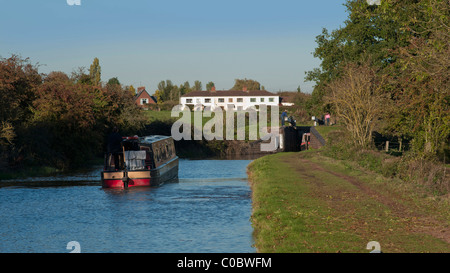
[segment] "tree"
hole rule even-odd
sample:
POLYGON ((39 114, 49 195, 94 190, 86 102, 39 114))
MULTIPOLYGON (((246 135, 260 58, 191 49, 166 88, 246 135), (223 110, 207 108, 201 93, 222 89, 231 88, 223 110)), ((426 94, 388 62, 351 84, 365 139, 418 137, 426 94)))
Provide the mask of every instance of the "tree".
POLYGON ((326 85, 335 79, 340 77, 343 68, 349 63, 358 63, 370 56, 373 65, 383 69, 396 62, 398 55, 394 50, 400 47, 407 46, 411 37, 413 36, 411 29, 418 27, 409 19, 414 18, 418 19, 422 16, 415 8, 417 1, 394 1, 390 0, 382 1, 380 6, 376 5, 371 7, 366 1, 352 0, 347 0, 345 4, 349 15, 343 27, 331 32, 324 28, 321 34, 316 37, 317 46, 313 53, 314 57, 321 59, 320 67, 306 73, 305 79, 316 83, 312 95, 313 107, 316 108, 315 112, 321 112, 327 107, 324 103, 323 98, 326 94, 327 90, 326 85))
POLYGON ((248 90, 261 90, 261 86, 259 82, 251 79, 246 79, 246 78, 244 79, 235 79, 235 84, 232 88, 231 90, 243 90, 245 86, 247 89, 248 90))
POLYGON ((354 143, 360 147, 367 147, 372 141, 372 133, 378 119, 382 117, 383 110, 387 108, 387 98, 383 91, 383 77, 378 77, 373 67, 366 63, 361 65, 351 63, 344 67, 341 78, 335 80, 328 85, 329 91, 329 95, 324 99, 328 102, 333 105, 336 113, 345 125, 349 132, 354 143))
POLYGON ((174 85, 170 91, 169 100, 172 101, 179 101, 180 93, 179 87, 176 85, 174 85))
POLYGON ((106 104, 101 109, 102 111, 101 116, 106 120, 99 124, 105 123, 109 125, 109 127, 116 126, 120 127, 122 132, 129 132, 136 135, 135 131, 141 129, 146 121, 145 117, 140 113, 141 109, 135 103, 134 98, 135 94, 127 91, 119 85, 113 85, 112 88, 103 89, 102 95, 105 96, 103 100, 106 104))
POLYGON ((215 88, 215 84, 211 81, 206 84, 206 89, 207 91, 211 91, 214 86, 215 88))
POLYGON ((91 66, 89 72, 91 73, 89 74, 93 85, 98 86, 100 85, 101 79, 101 67, 99 63, 99 59, 96 57, 93 62, 91 66))
POLYGON ((159 97, 158 103, 161 102, 173 101, 177 101, 179 98, 180 94, 180 90, 177 85, 174 85, 171 80, 167 80, 165 81, 161 81, 158 85, 158 94, 160 98, 159 97))
POLYGON ((117 77, 112 77, 114 78, 109 79, 107 84, 110 85, 118 85, 120 86, 121 84, 117 77))
POLYGON ((9 146, 14 144, 17 134, 16 132, 26 127, 33 114, 32 109, 33 101, 36 97, 36 90, 42 80, 41 76, 38 72, 37 66, 30 63, 29 59, 23 59, 17 55, 13 55, 9 58, 0 58, 0 160, 6 154, 11 152, 9 146))
POLYGON ((415 34, 410 40, 409 46, 400 48, 396 51, 399 55, 398 67, 391 67, 390 75, 396 75, 392 79, 392 91, 396 106, 390 116, 394 117, 390 120, 390 131, 397 131, 400 135, 412 138, 412 149, 415 155, 420 158, 434 158, 443 145, 450 138, 450 92, 449 83, 450 43, 448 35, 450 31, 448 1, 432 0, 423 2, 416 6, 416 12, 422 15, 412 19, 417 27, 411 31, 415 34))
POLYGON ((72 71, 71 80, 75 83, 93 85, 92 80, 89 74, 86 74, 86 68, 84 67, 78 67, 76 70, 72 71))
POLYGON ((169 100, 170 89, 171 89, 173 85, 170 79, 165 81, 161 81, 158 85, 158 93, 159 97, 158 102, 161 103, 165 101, 169 100))
POLYGON ((120 126, 122 131, 134 134, 143 127, 146 118, 140 114, 140 109, 134 102, 132 92, 126 92, 118 82, 114 80, 105 87, 98 85, 93 85, 91 76, 84 73, 84 69, 80 68, 72 73, 71 77, 62 72, 55 71, 45 75, 38 72, 37 66, 30 64, 29 60, 14 55, 7 59, 0 58, 0 169, 10 169, 15 166, 25 166, 30 163, 55 167, 62 169, 85 161, 103 152, 103 145, 108 129, 115 125, 120 126))
POLYGON ((190 87, 190 85, 188 81, 187 80, 184 84, 180 85, 179 90, 179 92, 180 96, 181 96, 188 93, 192 91, 190 87))
POLYGON ((36 66, 31 64, 28 59, 23 59, 17 55, 13 55, 9 58, 5 59, 0 59, 0 121, 6 121, 11 122, 15 125, 29 118, 31 114, 30 110, 30 106, 35 97, 36 87, 41 83, 41 75, 39 74, 36 66))
POLYGON ((8 146, 14 143, 13 142, 13 141, 16 136, 14 129, 10 122, 2 121, 0 125, 0 147, 4 146, 8 146))
POLYGON ((136 95, 136 90, 133 85, 130 85, 130 87, 129 85, 127 89, 133 96, 136 95))
POLYGON ((192 87, 192 91, 202 91, 202 83, 200 81, 196 80, 194 83, 194 86, 192 87))
POLYGON ((122 132, 135 132, 140 129, 144 123, 144 117, 139 113, 140 109, 134 104, 133 94, 125 91, 120 84, 109 84, 105 87, 94 86, 89 84, 75 82, 62 72, 51 72, 37 89, 37 98, 33 101, 34 115, 30 129, 36 132, 41 132, 37 141, 31 138, 25 145, 30 154, 34 154, 37 160, 60 168, 64 168, 82 162, 86 159, 103 152, 104 137, 108 128, 116 125, 120 127, 122 132))
MULTIPOLYGON (((316 81, 309 108, 318 112, 332 106, 342 108, 344 101, 333 102, 330 98, 337 99, 345 95, 336 90, 356 90, 360 78, 373 79, 380 85, 384 101, 384 105, 379 105, 380 110, 390 110, 389 114, 377 117, 383 124, 383 133, 403 138, 411 139, 410 145, 412 158, 428 159, 435 158, 439 151, 450 137, 450 121, 449 60, 449 0, 405 1, 386 0, 377 5, 369 6, 366 1, 349 0, 345 3, 349 15, 343 27, 331 32, 325 29, 316 39, 318 45, 313 55, 321 60, 320 67, 308 72, 305 80, 316 81), (361 67, 362 71, 356 71, 354 66, 361 67), (391 105, 395 107, 385 107, 391 105)), ((349 112, 338 110, 343 117, 349 112)), ((366 88, 374 88, 373 83, 366 88)))
POLYGON ((161 104, 162 102, 161 96, 161 92, 160 90, 156 90, 154 94, 155 97, 158 104, 161 104))
POLYGON ((94 114, 92 111, 94 98, 92 89, 91 91, 86 90, 87 86, 83 85, 77 85, 70 81, 68 76, 61 72, 52 72, 44 79, 44 83, 39 86, 38 92, 39 96, 34 102, 35 112, 35 120, 43 121, 56 124, 62 127, 70 127, 71 129, 84 127, 88 127, 94 123, 94 114))
POLYGON ((75 162, 79 162, 84 158, 85 154, 93 155, 94 150, 91 146, 95 141, 99 142, 101 134, 92 129, 96 123, 97 116, 94 109, 96 104, 95 99, 96 94, 95 87, 91 85, 81 84, 77 84, 70 80, 68 76, 61 72, 51 72, 37 89, 38 97, 33 101, 34 115, 31 128, 36 128, 35 131, 41 131, 42 135, 46 136, 47 141, 43 142, 38 145, 35 140, 30 140, 31 143, 25 145, 29 153, 34 154, 35 159, 59 168, 65 168, 75 162))

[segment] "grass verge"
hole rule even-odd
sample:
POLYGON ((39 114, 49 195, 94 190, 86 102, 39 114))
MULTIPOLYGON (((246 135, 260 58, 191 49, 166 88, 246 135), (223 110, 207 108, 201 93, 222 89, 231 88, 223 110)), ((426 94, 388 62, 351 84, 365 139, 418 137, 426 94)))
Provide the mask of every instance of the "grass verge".
POLYGON ((382 252, 418 253, 423 252, 450 252, 449 226, 450 220, 448 199, 432 200, 420 193, 414 185, 363 170, 358 165, 325 157, 316 150, 298 153, 281 153, 262 157, 251 163, 248 169, 253 193, 253 205, 252 222, 254 229, 255 245, 258 251, 263 253, 344 252, 369 252, 365 246, 371 241, 380 242, 382 252))

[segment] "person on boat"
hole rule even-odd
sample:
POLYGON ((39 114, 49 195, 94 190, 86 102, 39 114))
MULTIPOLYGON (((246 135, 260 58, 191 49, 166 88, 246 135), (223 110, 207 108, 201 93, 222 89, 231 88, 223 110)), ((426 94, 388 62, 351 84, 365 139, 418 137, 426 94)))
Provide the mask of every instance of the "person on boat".
POLYGON ((107 152, 113 156, 115 169, 117 170, 119 169, 120 161, 120 157, 122 150, 122 136, 120 135, 118 127, 114 126, 112 133, 108 136, 108 141, 107 152))

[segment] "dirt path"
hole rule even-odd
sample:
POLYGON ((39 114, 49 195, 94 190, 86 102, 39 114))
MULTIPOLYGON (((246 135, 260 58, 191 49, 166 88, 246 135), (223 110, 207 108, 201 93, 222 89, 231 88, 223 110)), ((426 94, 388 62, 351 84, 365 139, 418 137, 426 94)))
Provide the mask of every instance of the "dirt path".
MULTIPOLYGON (((371 238, 382 238, 395 237, 394 233, 403 234, 426 234, 444 241, 450 244, 450 229, 447 221, 437 220, 435 216, 415 204, 408 196, 389 190, 381 184, 377 185, 364 181, 357 177, 345 174, 339 170, 328 168, 323 164, 318 164, 307 158, 295 154, 282 160, 296 171, 299 177, 309 182, 314 195, 327 203, 335 218, 341 220, 347 230, 352 230, 364 237, 371 238)), ((389 242, 387 246, 396 249, 396 243, 389 242)))

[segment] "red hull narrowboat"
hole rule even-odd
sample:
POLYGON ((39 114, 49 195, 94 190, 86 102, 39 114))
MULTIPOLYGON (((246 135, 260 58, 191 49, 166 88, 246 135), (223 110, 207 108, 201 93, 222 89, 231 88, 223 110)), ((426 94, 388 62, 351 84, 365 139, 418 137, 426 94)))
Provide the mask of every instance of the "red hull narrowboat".
POLYGON ((102 188, 123 188, 149 186, 159 186, 168 181, 176 181, 178 178, 178 158, 176 155, 173 138, 166 136, 156 136, 136 137, 125 137, 122 142, 123 152, 114 154, 106 154, 104 169, 101 174, 102 184, 102 188), (119 160, 113 158, 118 156, 119 160), (114 165, 118 162, 118 166, 114 165))

